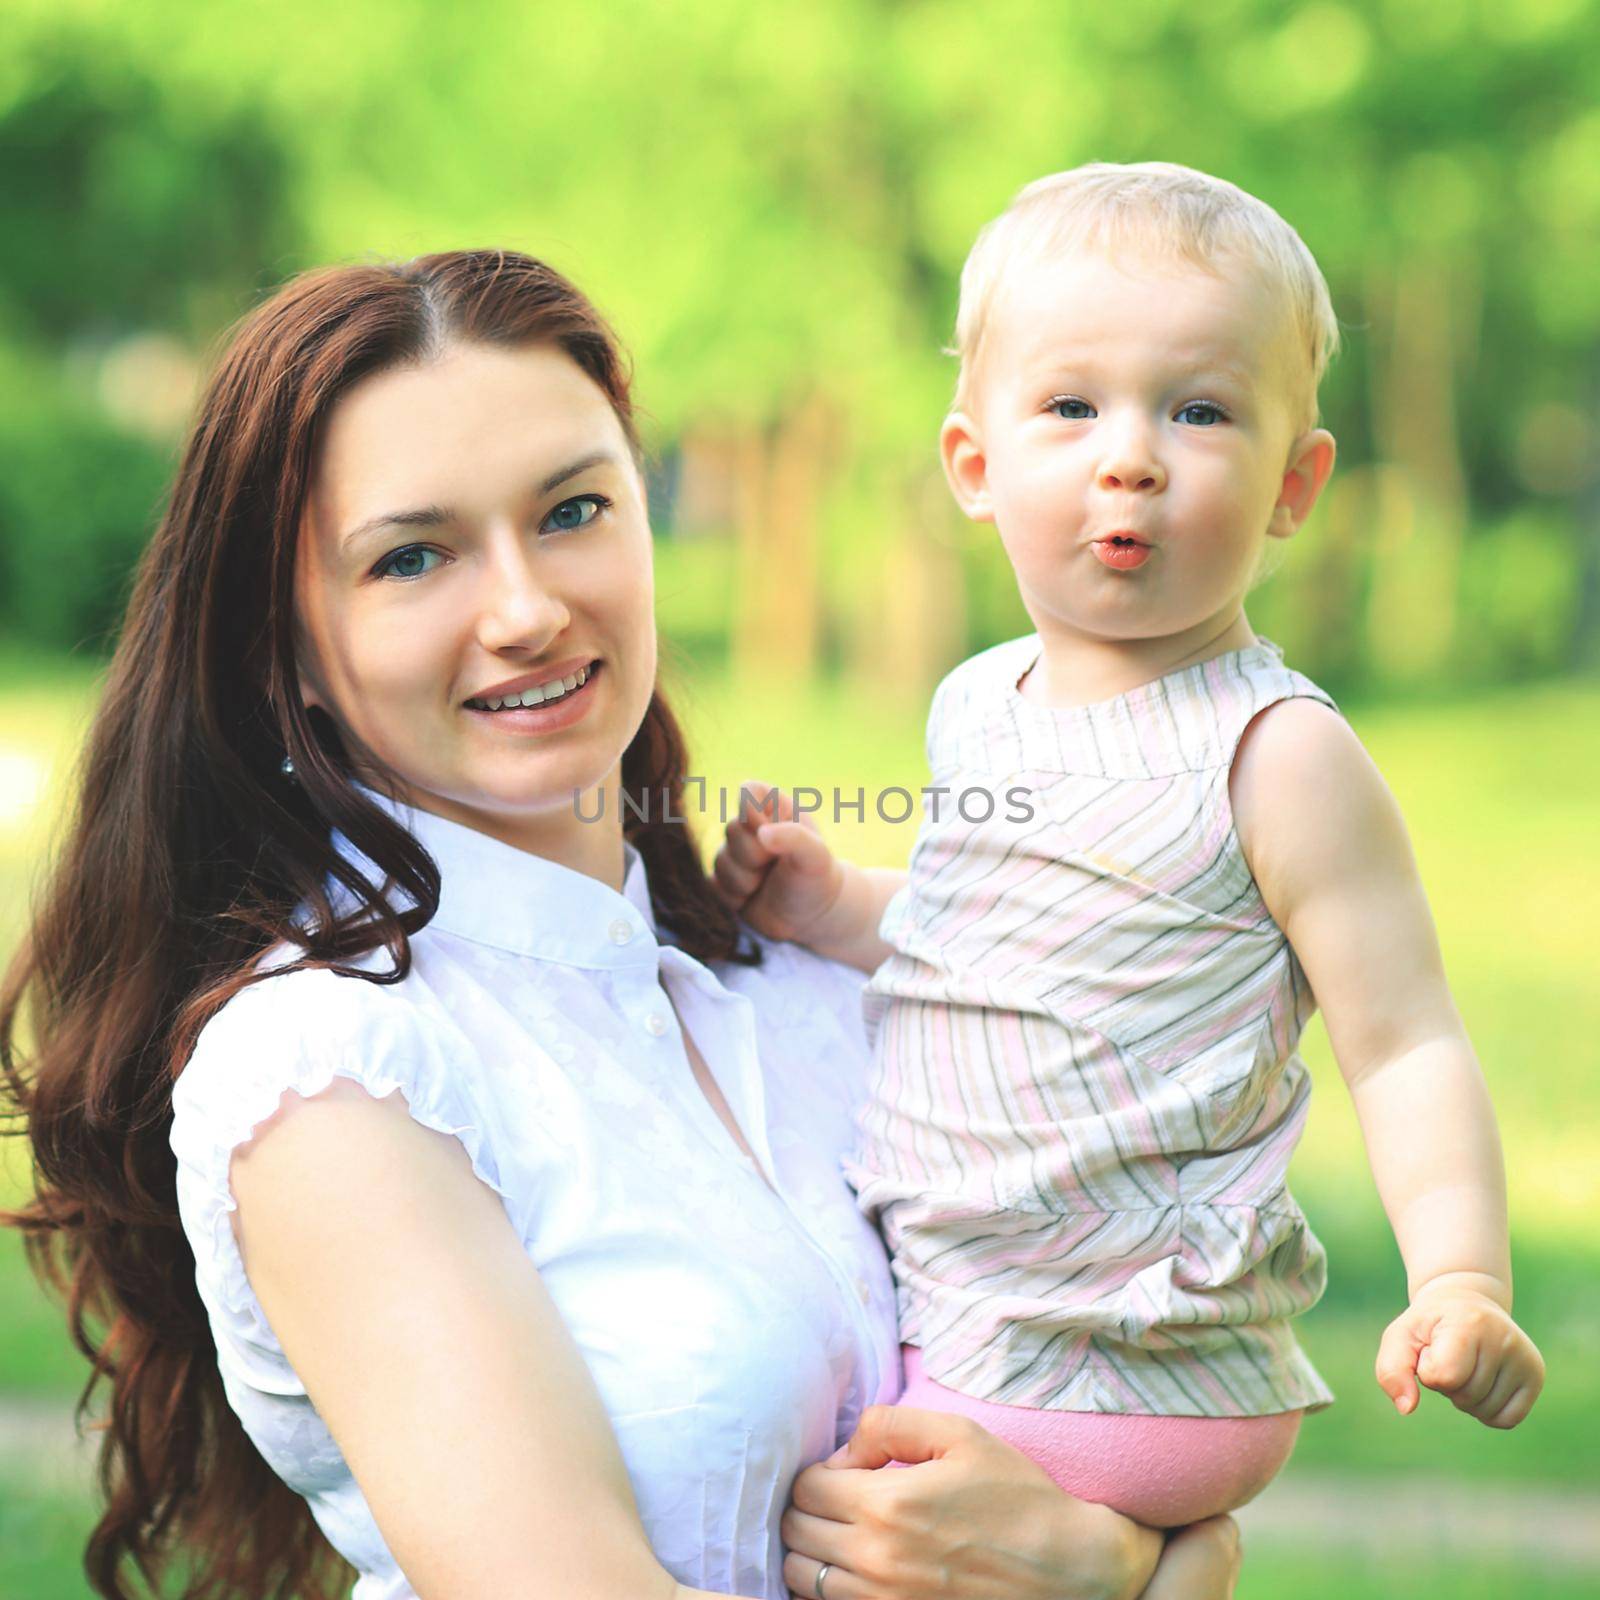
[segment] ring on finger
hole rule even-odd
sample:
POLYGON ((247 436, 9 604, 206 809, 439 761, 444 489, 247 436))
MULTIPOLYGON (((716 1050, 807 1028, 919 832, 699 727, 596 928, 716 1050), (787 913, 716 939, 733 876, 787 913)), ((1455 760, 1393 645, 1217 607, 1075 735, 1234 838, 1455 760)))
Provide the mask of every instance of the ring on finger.
POLYGON ((833 1569, 831 1564, 824 1563, 819 1568, 815 1577, 813 1586, 816 1600, 826 1600, 824 1585, 827 1576, 833 1569))

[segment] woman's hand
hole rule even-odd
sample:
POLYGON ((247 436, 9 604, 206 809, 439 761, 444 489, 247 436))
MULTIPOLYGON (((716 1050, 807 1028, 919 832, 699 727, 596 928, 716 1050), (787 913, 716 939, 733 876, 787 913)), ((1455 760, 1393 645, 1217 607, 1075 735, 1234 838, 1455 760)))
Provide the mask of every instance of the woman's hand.
POLYGON ((1102 1600, 1232 1600, 1240 1563, 1239 1532, 1231 1517, 1216 1517, 1166 1537, 1107 1508, 1067 1496, 1036 1464, 968 1419, 904 1407, 876 1406, 864 1412, 854 1438, 827 1461, 800 1474, 780 1528, 786 1546, 785 1581, 800 1600, 815 1600, 817 1572, 827 1563, 824 1600, 1102 1600), (891 1460, 910 1464, 906 1470, 883 1470, 891 1460))
POLYGON ((1242 1556, 1238 1525, 1230 1515, 1220 1515, 1169 1533, 1156 1571, 1140 1600, 1232 1600, 1240 1571, 1242 1556))
POLYGON ((1228 1600, 1238 1571, 1237 1537, 1231 1519, 1219 1518, 1173 1536, 1164 1553, 1162 1535, 1100 1506, 1066 1496, 1040 1468, 969 1419, 909 1408, 880 1406, 865 1411, 853 1439, 834 1456, 800 1474, 780 1530, 787 1547, 784 1577, 794 1595, 814 1600, 818 1571, 826 1563, 825 1600, 1109 1600, 1228 1600), (889 1462, 916 1463, 905 1470, 882 1470, 889 1462))

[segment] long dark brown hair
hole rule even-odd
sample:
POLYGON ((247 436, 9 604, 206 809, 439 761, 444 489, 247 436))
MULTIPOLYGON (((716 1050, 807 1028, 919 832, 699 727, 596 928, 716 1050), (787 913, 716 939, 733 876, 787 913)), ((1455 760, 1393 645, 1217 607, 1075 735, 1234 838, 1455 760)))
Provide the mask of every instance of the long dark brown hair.
MULTIPOLYGON (((29 930, 0 988, 0 1074, 9 1122, 31 1142, 36 1199, 0 1219, 22 1228, 35 1272, 64 1296, 71 1335, 92 1366, 77 1409, 81 1420, 103 1384, 110 1390, 98 1467, 104 1507, 84 1553, 91 1586, 107 1600, 131 1600, 131 1564, 155 1590, 169 1577, 184 1600, 322 1600, 349 1583, 349 1571, 320 1536, 305 1503, 271 1472, 228 1407, 176 1202, 176 1165, 168 1143, 173 1085, 206 1021, 252 978, 257 957, 282 940, 300 947, 300 962, 386 984, 408 974, 410 939, 438 909, 439 872, 420 844, 355 787, 331 723, 302 703, 293 662, 292 580, 296 541, 319 429, 344 392, 365 377, 464 342, 558 347, 603 390, 638 453, 627 368, 608 326, 572 284, 538 260, 491 250, 316 271, 294 279, 241 323, 225 349, 184 452, 163 522, 143 558, 85 753, 75 816, 29 930), (389 878, 379 891, 333 847, 336 828, 389 878), (349 963, 382 947, 388 970, 364 970, 349 963), (329 883, 342 884, 354 907, 337 916, 329 883), (279 772, 287 753, 298 781, 279 772)), ((758 960, 712 890, 682 817, 687 752, 659 687, 622 761, 625 834, 644 857, 657 920, 700 960, 758 960)))

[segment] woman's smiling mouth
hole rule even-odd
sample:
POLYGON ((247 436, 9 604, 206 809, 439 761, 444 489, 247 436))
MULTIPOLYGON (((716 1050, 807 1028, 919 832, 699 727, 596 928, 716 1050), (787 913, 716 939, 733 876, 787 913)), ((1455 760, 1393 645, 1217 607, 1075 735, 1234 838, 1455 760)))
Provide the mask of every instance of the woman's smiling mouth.
POLYGON ((594 695, 593 684, 602 671, 602 662, 596 659, 570 666, 566 671, 547 671, 510 680, 491 691, 468 699, 464 704, 467 711, 484 720, 493 719, 508 731, 550 731, 569 726, 583 716, 594 695))

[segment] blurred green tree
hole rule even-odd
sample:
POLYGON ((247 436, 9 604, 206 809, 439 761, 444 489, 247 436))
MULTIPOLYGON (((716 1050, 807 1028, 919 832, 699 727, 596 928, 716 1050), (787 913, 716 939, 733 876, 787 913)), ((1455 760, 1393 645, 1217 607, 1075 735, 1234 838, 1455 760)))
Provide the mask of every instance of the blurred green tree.
POLYGON ((177 435, 191 403, 198 347, 248 305, 254 289, 281 276, 297 236, 286 152, 262 115, 250 109, 208 112, 174 85, 140 70, 93 30, 51 27, 28 39, 9 66, 12 93, 0 97, 0 191, 6 195, 7 225, 0 233, 0 371, 8 398, 0 407, 0 627, 35 644, 105 646, 122 604, 128 571, 155 522, 177 435))
POLYGON ((945 356, 960 263, 977 227, 1033 176, 1087 159, 1176 159, 1223 174, 1264 197, 1300 228, 1327 271, 1348 338, 1324 393, 1343 459, 1326 511, 1255 602, 1263 624, 1335 685, 1542 670, 1600 655, 1600 447, 1591 400, 1600 365, 1600 137, 1598 0, 1315 0, 1286 9, 1267 0, 1065 8, 1049 0, 819 0, 807 7, 700 0, 690 12, 660 0, 486 0, 448 26, 428 0, 294 0, 197 17, 181 0, 107 9, 79 0, 15 0, 23 34, 60 38, 62 5, 76 20, 66 50, 24 52, 0 138, 30 170, 125 175, 72 180, 92 218, 53 215, 42 179, 26 214, 36 240, 0 257, 0 306, 26 303, 41 338, 83 339, 72 327, 130 315, 142 325, 215 328, 243 300, 305 261, 493 242, 528 248, 572 272, 614 316, 640 361, 641 391, 661 440, 729 473, 730 571, 724 622, 736 661, 806 671, 836 661, 911 699, 960 651, 1024 625, 991 531, 963 526, 938 484, 933 441, 954 372, 945 356), (1501 650, 1508 626, 1486 626, 1515 531, 1554 528, 1528 556, 1579 602, 1545 618, 1558 648, 1501 650), (122 256, 147 290, 106 283, 122 256))

